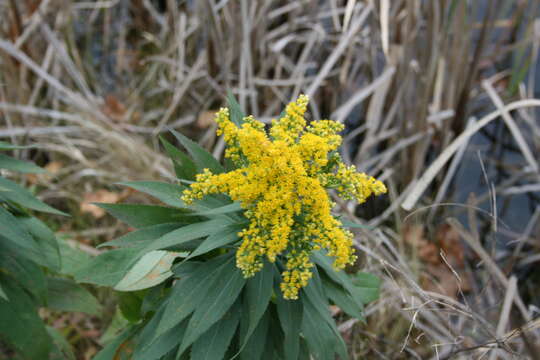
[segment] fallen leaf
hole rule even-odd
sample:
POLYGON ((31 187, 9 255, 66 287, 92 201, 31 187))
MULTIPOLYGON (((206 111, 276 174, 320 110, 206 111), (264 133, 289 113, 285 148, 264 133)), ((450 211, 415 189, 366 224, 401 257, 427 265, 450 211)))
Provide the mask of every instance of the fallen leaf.
POLYGON ((101 218, 106 214, 105 210, 91 203, 97 202, 110 203, 114 203, 118 202, 121 198, 121 194, 116 193, 112 192, 102 189, 101 189, 94 192, 85 194, 81 203, 80 207, 81 213, 89 213, 97 219, 101 218))
POLYGON ((464 249, 462 244, 460 240, 460 236, 458 232, 450 225, 445 223, 440 225, 437 229, 436 234, 436 238, 441 248, 444 252, 450 264, 460 268, 464 267, 464 249))
POLYGON ((202 111, 199 115, 196 122, 195 123, 196 127, 200 129, 205 129, 209 127, 214 123, 214 119, 216 114, 216 111, 202 111))
POLYGON ((44 167, 46 171, 52 174, 56 174, 64 167, 64 163, 60 161, 51 161, 44 167))
POLYGON ((447 224, 441 224, 435 231, 435 239, 431 240, 425 237, 425 225, 418 224, 406 226, 403 230, 403 238, 406 244, 414 248, 425 267, 420 279, 420 284, 424 290, 440 293, 455 299, 460 291, 466 292, 470 290, 470 278, 465 269, 464 250, 460 238, 459 233, 447 224))
POLYGON ((113 120, 117 122, 121 122, 125 120, 125 115, 127 111, 126 107, 116 96, 112 94, 108 94, 104 99, 105 103, 102 109, 103 113, 113 120))
POLYGON ((433 264, 437 264, 440 262, 439 255, 439 249, 437 245, 425 238, 424 233, 424 226, 416 224, 417 225, 409 225, 404 227, 403 233, 403 237, 406 243, 410 245, 414 249, 417 251, 418 256, 423 262, 433 264))

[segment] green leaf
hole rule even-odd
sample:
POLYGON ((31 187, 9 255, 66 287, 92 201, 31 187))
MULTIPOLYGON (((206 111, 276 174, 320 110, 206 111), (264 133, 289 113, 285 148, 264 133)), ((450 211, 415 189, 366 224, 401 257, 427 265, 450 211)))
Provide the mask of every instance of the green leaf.
POLYGON ((74 277, 77 272, 81 269, 84 268, 87 263, 91 261, 92 257, 85 252, 77 248, 70 245, 64 240, 60 239, 58 242, 59 246, 60 256, 62 260, 61 265, 60 274, 72 276, 74 277))
POLYGON ((28 191, 24 188, 15 183, 0 176, 0 187, 10 190, 5 192, 0 192, 0 200, 4 199, 5 200, 10 201, 26 208, 42 212, 50 213, 60 215, 68 216, 68 214, 55 209, 44 203, 36 198, 28 191))
POLYGON ((164 203, 170 206, 182 208, 186 208, 188 206, 181 200, 182 192, 187 188, 181 184, 175 185, 161 182, 149 181, 136 181, 132 182, 123 182, 117 183, 121 185, 127 186, 136 190, 150 195, 158 199, 164 203))
POLYGON ((247 280, 245 294, 245 298, 247 306, 247 314, 249 318, 249 325, 245 334, 242 338, 242 347, 246 344, 265 312, 272 296, 274 275, 274 264, 266 264, 254 277, 247 280))
MULTIPOLYGON (((185 204, 181 199, 183 191, 188 188, 181 184, 171 184, 159 182, 147 181, 137 181, 135 182, 123 182, 119 184, 131 187, 136 190, 150 195, 158 199, 167 205, 180 208, 187 208, 202 212, 203 216, 208 211, 212 211, 213 209, 222 207, 224 203, 222 200, 212 196, 205 196, 203 199, 195 201, 192 205, 185 204)), ((229 210, 225 209, 222 209, 226 211, 219 212, 218 210, 217 214, 226 213, 237 210, 233 209, 229 210)))
POLYGON ((277 310, 280 322, 284 335, 284 342, 283 346, 285 355, 285 360, 297 360, 299 355, 300 347, 300 332, 303 316, 303 306, 301 300, 285 300, 282 296, 278 295, 276 300, 277 310))
POLYGON ((43 173, 47 171, 38 166, 30 162, 19 160, 3 154, 0 154, 0 169, 5 169, 22 173, 43 173))
POLYGON ((140 252, 140 247, 132 247, 128 248, 116 249, 101 254, 94 258, 92 258, 75 271, 74 275, 77 282, 91 283, 93 284, 112 287, 118 283, 125 275, 129 270, 140 252))
POLYGON ((7 142, 1 141, 0 142, 0 150, 8 150, 23 149, 32 148, 36 146, 34 145, 21 146, 19 145, 13 145, 7 142))
POLYGON ((354 286, 352 291, 352 295, 360 301, 365 304, 377 300, 379 296, 380 286, 380 279, 374 275, 367 273, 359 272, 352 276, 352 282, 354 286))
POLYGON ((47 225, 40 220, 34 217, 19 217, 18 219, 28 232, 38 244, 41 250, 41 254, 38 263, 52 270, 59 271, 61 267, 61 262, 59 244, 54 233, 47 227, 47 225))
MULTIPOLYGON (((267 335, 269 330, 270 320, 270 312, 266 311, 261 319, 252 335, 246 344, 241 351, 240 355, 240 359, 243 360, 261 359, 263 354, 268 337, 267 335)), ((241 320, 241 324, 245 329, 249 326, 247 321, 243 321, 248 317, 243 316, 241 320)))
POLYGON ((351 221, 344 219, 340 219, 341 222, 343 226, 350 228, 355 228, 370 229, 374 229, 374 227, 355 223, 351 221))
POLYGON ((48 293, 48 302, 47 307, 55 310, 81 312, 96 316, 101 314, 101 306, 96 298, 87 290, 72 280, 64 278, 54 278, 50 277, 47 279, 48 293))
POLYGON ((47 280, 41 268, 34 262, 21 257, 17 256, 10 252, 2 251, 0 254, 0 269, 10 275, 20 286, 33 295, 39 304, 45 304, 47 297, 47 280))
POLYGON ((239 127, 242 125, 245 115, 242 110, 231 91, 228 91, 227 98, 228 106, 229 108, 230 120, 239 127))
POLYGON ((225 230, 209 235, 186 259, 186 260, 209 252, 215 249, 223 247, 229 244, 233 243, 239 239, 238 232, 242 229, 234 224, 230 226, 223 229, 225 230))
POLYGON ((159 224, 179 222, 182 223, 187 223, 195 221, 197 220, 193 217, 186 216, 187 210, 153 205, 137 204, 114 204, 96 203, 96 205, 104 209, 111 214, 111 215, 133 227, 140 228, 159 224))
POLYGON ((142 317, 141 309, 142 305, 142 299, 137 293, 133 292, 124 292, 117 294, 119 301, 119 308, 123 316, 128 320, 133 323, 137 323, 142 317))
POLYGON ((117 306, 112 319, 106 329, 102 334, 98 341, 100 344, 104 345, 109 343, 115 339, 121 332, 130 326, 130 322, 123 315, 121 311, 118 306, 117 306))
POLYGON ((261 360, 274 360, 278 359, 280 360, 284 358, 283 350, 284 340, 284 335, 281 329, 279 322, 278 317, 275 313, 272 307, 269 318, 269 329, 265 346, 265 349, 261 360))
POLYGON ((49 360, 76 360, 76 358, 71 345, 62 335, 60 331, 51 326, 47 326, 46 329, 49 335, 53 341, 55 348, 51 354, 49 360))
POLYGON ((215 174, 222 173, 224 170, 220 163, 206 150, 196 143, 186 137, 182 134, 173 130, 171 130, 172 133, 177 139, 186 149, 192 157, 196 165, 198 172, 202 172, 207 167, 211 172, 215 174))
MULTIPOLYGON (((214 280, 222 269, 225 261, 232 259, 231 254, 226 255, 215 258, 197 267, 195 271, 190 275, 185 276, 179 279, 174 285, 170 293, 169 300, 165 307, 165 311, 162 319, 155 333, 155 337, 159 337, 167 331, 175 326, 193 312, 196 308, 200 306, 214 280)), ((188 262, 178 267, 181 268, 185 265, 190 267, 188 262)))
POLYGON ((185 319, 180 323, 160 336, 156 338, 153 336, 162 317, 162 311, 157 313, 153 317, 144 328, 139 337, 139 341, 134 353, 134 360, 152 360, 161 358, 175 348, 183 337, 188 323, 188 319, 185 319))
POLYGON ((301 328, 311 353, 316 360, 334 360, 335 358, 333 347, 333 334, 324 320, 321 321, 320 313, 314 307, 308 299, 301 298, 304 305, 303 318, 301 328))
POLYGON ((170 247, 184 244, 190 241, 216 233, 222 232, 227 226, 231 224, 231 220, 222 218, 212 220, 194 223, 175 230, 166 234, 149 244, 142 252, 145 253, 155 250, 165 249, 170 247))
POLYGON ((361 297, 354 296, 357 291, 350 276, 343 271, 337 271, 333 268, 331 260, 329 257, 320 252, 313 253, 313 258, 316 264, 318 264, 324 271, 327 276, 333 281, 341 286, 347 290, 352 297, 356 304, 356 307, 363 308, 364 303, 361 297))
POLYGON ((238 297, 246 281, 241 272, 235 265, 234 258, 232 258, 220 267, 221 270, 213 281, 207 294, 198 305, 191 319, 179 350, 180 355, 184 351, 206 331, 223 316, 232 305, 238 297))
POLYGON ((126 348, 130 340, 137 331, 139 330, 140 326, 133 326, 126 329, 100 351, 96 354, 92 360, 118 360, 122 359, 119 355, 123 349, 127 349, 126 348))
POLYGON ((243 211, 242 207, 241 207, 240 203, 233 203, 227 205, 207 210, 194 213, 193 215, 204 216, 208 217, 209 216, 227 214, 227 213, 243 211))
POLYGON ((183 257, 187 256, 187 253, 183 253, 163 251, 151 251, 138 260, 138 261, 114 287, 115 290, 120 291, 135 291, 145 289, 157 285, 172 276, 173 274, 170 269, 174 260, 178 257, 183 257))
POLYGON ((34 303, 25 292, 22 288, 18 287, 14 282, 7 280, 5 276, 0 275, 0 279, 3 285, 3 288, 10 301, 0 299, 0 337, 13 347, 25 357, 29 359, 47 359, 51 348, 51 340, 42 321, 37 313, 37 309, 34 303))
MULTIPOLYGON (((341 358, 344 359, 348 358, 347 353, 346 346, 339 332, 336 327, 335 322, 329 311, 329 306, 316 266, 313 269, 313 275, 308 284, 303 290, 304 292, 304 321, 306 318, 306 311, 307 307, 306 302, 308 302, 311 310, 317 312, 317 314, 312 314, 310 318, 315 318, 317 322, 321 323, 323 321, 325 322, 328 328, 333 334, 333 347, 334 351, 338 352, 341 358)), ((321 331, 325 331, 328 329, 321 324, 321 331)), ((302 331, 305 331, 304 326, 302 331)))
POLYGON ((359 306, 357 302, 353 298, 349 292, 332 281, 323 278, 323 282, 326 294, 336 305, 349 315, 358 319, 364 320, 362 313, 363 307, 359 306))
POLYGON ((316 309, 320 312, 320 316, 329 324, 334 324, 334 321, 330 314, 328 301, 323 289, 319 274, 315 266, 313 269, 313 274, 307 286, 302 289, 305 295, 312 303, 316 309))
POLYGON ((227 312, 222 319, 213 325, 204 335, 194 342, 191 352, 191 359, 196 360, 219 360, 224 359, 224 356, 238 325, 241 314, 241 304, 238 300, 227 312))
POLYGON ((166 234, 184 226, 184 224, 180 223, 168 223, 166 224, 160 224, 147 227, 138 230, 132 231, 118 238, 98 245, 97 247, 100 248, 106 246, 124 247, 141 246, 145 244, 153 241, 161 237, 166 234))
POLYGON ((178 179, 194 180, 197 172, 196 164, 185 154, 160 136, 160 139, 166 151, 171 159, 172 160, 176 175, 178 179))
POLYGON ((0 237, 7 241, 2 241, 2 245, 18 255, 34 262, 40 262, 41 253, 41 249, 40 247, 22 225, 19 220, 4 208, 5 207, 0 206, 0 228, 2 231, 0 237))

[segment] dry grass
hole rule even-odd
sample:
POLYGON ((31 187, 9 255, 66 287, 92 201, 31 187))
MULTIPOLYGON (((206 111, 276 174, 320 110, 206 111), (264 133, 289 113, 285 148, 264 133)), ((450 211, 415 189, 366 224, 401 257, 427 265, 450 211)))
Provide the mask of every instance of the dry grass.
MULTIPOLYGON (((348 125, 342 153, 348 162, 388 183, 389 199, 359 210, 349 203, 339 203, 340 212, 370 227, 359 231, 358 246, 365 254, 363 267, 383 277, 382 298, 367 309, 367 325, 346 321, 341 326, 357 358, 510 359, 538 357, 537 280, 539 199, 538 152, 540 145, 536 73, 540 36, 540 1, 496 1, 346 0, 315 1, 239 0, 205 1, 142 0, 126 1, 12 0, 0 2, 0 137, 16 143, 39 142, 42 150, 19 154, 45 165, 55 162, 63 164, 53 177, 34 178, 41 197, 76 214, 85 194, 104 188, 116 191, 110 184, 124 180, 173 178, 155 136, 177 128, 221 156, 224 144, 216 138, 207 114, 223 105, 226 92, 232 90, 245 112, 268 121, 277 115, 285 103, 302 92, 311 95, 311 118, 332 118, 348 125), (526 197, 531 211, 518 204, 523 229, 504 216, 510 203, 526 197), (458 239, 453 246, 442 246, 436 229, 443 228, 458 239), (434 278, 438 287, 426 287, 425 278, 434 278), (470 194, 466 184, 476 184, 473 197, 462 199, 470 194), (435 256, 425 254, 428 247, 435 246, 435 256), (490 142, 472 141, 483 134, 490 142), (482 171, 466 176, 471 166, 482 171), (447 252, 457 245, 462 255, 447 252), (426 233, 410 233, 412 226, 426 233)), ((64 224, 63 230, 95 242, 119 232, 114 222, 86 217, 83 223, 64 224)))

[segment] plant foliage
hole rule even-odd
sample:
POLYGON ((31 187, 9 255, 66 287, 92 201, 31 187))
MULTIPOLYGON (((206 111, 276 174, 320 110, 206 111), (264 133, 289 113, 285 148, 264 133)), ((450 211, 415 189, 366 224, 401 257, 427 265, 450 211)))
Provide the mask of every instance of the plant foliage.
MULTIPOLYGON (((135 227, 134 231, 103 245, 115 247, 88 262, 75 276, 78 281, 113 287, 121 293, 120 310, 131 323, 96 356, 96 360, 130 358, 143 360, 164 359, 308 359, 312 356, 319 360, 347 358, 347 350, 328 308, 332 304, 337 305, 350 315, 361 319, 363 306, 377 297, 379 281, 369 274, 357 274, 353 279, 343 271, 337 271, 324 249, 315 249, 311 255, 312 266, 310 282, 300 289, 297 300, 287 299, 281 285, 285 263, 279 255, 272 263, 265 258, 261 269, 248 278, 237 265, 237 252, 242 242, 240 233, 249 223, 241 204, 222 194, 209 194, 196 201, 183 201, 181 196, 189 188, 182 184, 194 182, 196 173, 208 169, 218 174, 226 170, 207 151, 194 142, 173 131, 173 135, 188 152, 189 156, 162 139, 163 144, 173 163, 179 182, 173 185, 157 182, 131 182, 122 184, 160 199, 166 206, 119 205, 101 204, 111 214, 135 227)), ((231 120, 238 125, 245 119, 234 98, 229 97, 231 120)))
MULTIPOLYGON (((28 190, 0 175, 0 340, 4 341, 22 359, 47 359, 51 357, 74 358, 71 350, 60 334, 53 328, 47 326, 38 315, 38 308, 43 307, 63 311, 78 311, 96 315, 100 312, 100 306, 96 299, 85 289, 63 274, 59 244, 53 232, 41 221, 32 215, 31 210, 60 215, 66 215, 37 199, 28 190)), ((1 153, 0 160, 0 169, 26 173, 40 173, 45 171, 32 163, 15 159, 1 153)), ((26 148, 21 146, 15 146, 5 142, 0 142, 0 152, 26 148)))

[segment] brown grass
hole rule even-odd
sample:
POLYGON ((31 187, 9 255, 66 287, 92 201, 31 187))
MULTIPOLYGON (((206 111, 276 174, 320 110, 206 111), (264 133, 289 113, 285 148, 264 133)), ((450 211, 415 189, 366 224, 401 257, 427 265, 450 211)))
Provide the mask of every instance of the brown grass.
MULTIPOLYGON (((388 183, 389 198, 358 210, 352 203, 340 203, 338 211, 369 227, 358 232, 358 246, 365 254, 363 267, 383 278, 381 299, 367 308, 367 325, 345 319, 341 326, 357 358, 405 359, 536 358, 538 343, 536 308, 540 306, 533 268, 538 260, 538 154, 540 139, 535 84, 539 41, 540 1, 489 1, 351 0, 309 1, 245 0, 201 1, 146 0, 124 1, 13 0, 0 2, 0 138, 17 143, 38 142, 41 150, 19 153, 45 166, 55 161, 63 164, 53 177, 27 178, 42 190, 40 197, 77 215, 85 194, 102 189, 117 191, 112 182, 142 179, 172 180, 173 173, 158 144, 157 136, 175 128, 194 138, 221 157, 224 143, 216 137, 208 114, 225 104, 225 95, 230 89, 246 112, 266 121, 278 116, 284 104, 302 92, 311 95, 310 112, 313 119, 332 118, 348 125, 342 152, 348 162, 388 183), (526 212, 526 228, 503 226, 505 206, 519 195, 528 196, 533 210, 526 212), (475 166, 485 163, 484 175, 464 181, 479 184, 470 200, 463 201, 463 171, 459 165, 472 156, 475 166), (456 233, 463 260, 458 267, 435 232, 443 224, 456 233), (422 226, 423 237, 405 235, 410 224, 422 226), (471 140, 482 132, 492 137, 488 146, 471 140), (419 244, 434 246, 435 256, 428 259, 419 244), (425 278, 433 278, 435 286, 426 291, 425 278), (512 162, 500 156, 505 151, 512 154, 512 162), (496 244, 496 239, 504 235, 506 244, 496 244), (463 289, 464 277, 471 283, 463 289), (443 204, 458 201, 460 206, 443 204)), ((71 236, 89 238, 90 246, 113 236, 120 229, 110 218, 98 220, 85 214, 84 221, 60 225, 71 236)))

